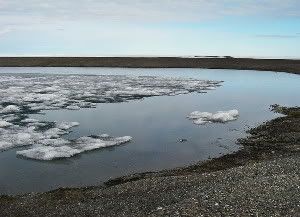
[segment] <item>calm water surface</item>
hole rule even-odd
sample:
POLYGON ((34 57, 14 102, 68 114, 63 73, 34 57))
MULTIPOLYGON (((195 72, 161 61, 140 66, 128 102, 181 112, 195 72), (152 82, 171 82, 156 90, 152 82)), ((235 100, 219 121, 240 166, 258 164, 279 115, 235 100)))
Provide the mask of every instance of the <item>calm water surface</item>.
POLYGON ((113 136, 133 136, 133 141, 125 145, 88 152, 72 158, 47 162, 43 161, 28 160, 16 157, 16 148, 0 153, 0 194, 18 194, 35 191, 44 191, 62 187, 86 186, 100 184, 108 179, 139 172, 155 171, 183 166, 202 161, 238 150, 239 146, 235 144, 237 138, 246 136, 245 130, 277 116, 269 110, 269 106, 275 103, 288 106, 300 105, 300 76, 296 75, 283 73, 248 71, 189 69, 130 69, 108 68, 0 68, 0 73, 41 73, 64 74, 133 75, 148 75, 174 77, 183 77, 216 80, 224 80, 222 86, 205 94, 194 93, 186 95, 153 97, 125 103, 103 104, 98 104, 97 108, 87 109, 82 109, 78 111, 61 110, 55 111, 46 111, 44 115, 32 115, 33 118, 51 121, 76 121, 80 123, 66 138, 76 138, 93 134, 107 133, 113 136), (185 117, 194 110, 213 112, 238 108, 240 115, 239 120, 225 124, 214 124, 202 126, 195 125, 185 117), (178 142, 179 139, 188 139, 185 143, 178 142))

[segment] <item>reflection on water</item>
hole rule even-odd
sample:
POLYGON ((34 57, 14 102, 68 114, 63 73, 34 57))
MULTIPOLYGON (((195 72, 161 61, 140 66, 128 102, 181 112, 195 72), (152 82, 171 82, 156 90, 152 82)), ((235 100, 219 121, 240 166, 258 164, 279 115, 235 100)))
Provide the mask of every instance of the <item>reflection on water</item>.
POLYGON ((80 123, 67 138, 74 138, 94 134, 106 133, 115 136, 131 135, 134 141, 125 145, 90 152, 68 159, 45 162, 16 158, 16 149, 0 153, 0 193, 21 193, 33 191, 44 191, 63 186, 77 186, 96 185, 107 179, 138 172, 158 170, 186 165, 201 161, 237 150, 236 139, 245 136, 245 130, 250 126, 254 126, 277 115, 269 111, 269 105, 276 103, 289 106, 299 105, 300 76, 282 73, 247 71, 187 69, 127 69, 105 68, 0 68, 0 73, 28 73, 101 74, 151 75, 173 77, 184 77, 226 81, 217 90, 202 94, 195 93, 186 95, 154 97, 126 103, 108 104, 100 104, 94 109, 84 109, 77 111, 62 110, 56 111, 48 111, 43 115, 32 115, 32 117, 50 121, 76 121, 80 123), (239 110, 240 115, 239 120, 225 124, 213 124, 201 126, 195 125, 185 117, 195 110, 212 112, 234 109, 239 110), (179 142, 180 139, 186 139, 186 142, 179 142))

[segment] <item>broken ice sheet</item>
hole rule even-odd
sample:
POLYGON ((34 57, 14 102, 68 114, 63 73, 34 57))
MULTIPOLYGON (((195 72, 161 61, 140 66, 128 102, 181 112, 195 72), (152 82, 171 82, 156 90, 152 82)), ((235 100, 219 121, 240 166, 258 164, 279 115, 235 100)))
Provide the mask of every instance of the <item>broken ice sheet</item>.
POLYGON ((195 111, 191 113, 187 116, 187 118, 193 120, 193 123, 199 125, 203 125, 209 123, 225 123, 231 121, 237 120, 239 115, 239 114, 238 110, 233 109, 235 110, 223 111, 219 111, 215 113, 205 112, 195 111))
POLYGON ((63 135, 69 133, 69 129, 74 126, 76 126, 79 124, 76 122, 69 123, 65 122, 59 123, 54 125, 54 127, 48 128, 46 125, 50 123, 44 123, 38 122, 39 123, 28 123, 29 125, 22 126, 20 125, 14 125, 12 124, 4 128, 0 128, 0 151, 6 150, 10 148, 25 146, 32 145, 40 143, 48 139, 59 139, 63 135), (37 130, 41 125, 45 128, 42 130, 37 130))
POLYGON ((168 78, 148 76, 100 75, 54 75, 32 74, 2 74, 0 77, 0 151, 22 146, 29 146, 28 150, 18 151, 17 154, 25 157, 43 160, 48 160, 65 157, 70 157, 85 151, 121 144, 130 140, 129 137, 121 137, 113 138, 106 135, 95 138, 91 137, 83 137, 73 141, 63 139, 62 136, 69 133, 70 128, 80 125, 76 122, 64 122, 60 123, 50 122, 43 122, 33 119, 28 118, 28 114, 36 113, 46 110, 66 109, 71 110, 77 110, 83 108, 91 108, 95 107, 97 103, 115 103, 155 96, 186 94, 192 92, 197 92, 201 93, 212 90, 221 85, 221 81, 217 81, 177 78, 168 78))
POLYGON ((0 113, 15 113, 34 112, 42 110, 66 109, 75 110, 82 108, 90 108, 95 106, 95 103, 108 103, 119 102, 143 98, 143 97, 185 94, 192 92, 200 92, 212 90, 221 85, 221 81, 201 80, 196 79, 174 78, 168 78, 148 76, 100 75, 52 75, 30 74, 12 74, 8 75, 0 75, 0 113))

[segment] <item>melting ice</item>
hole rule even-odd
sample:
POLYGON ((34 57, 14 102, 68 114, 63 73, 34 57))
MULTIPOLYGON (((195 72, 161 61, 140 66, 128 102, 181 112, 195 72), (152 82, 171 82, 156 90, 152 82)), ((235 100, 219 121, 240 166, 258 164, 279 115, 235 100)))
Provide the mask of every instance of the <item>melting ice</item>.
POLYGON ((80 137, 79 139, 72 141, 61 139, 43 140, 44 144, 35 145, 30 148, 26 150, 21 151, 17 151, 17 155, 20 155, 29 158, 41 160, 52 160, 56 158, 65 158, 73 156, 83 152, 101 148, 119 145, 129 142, 133 139, 129 136, 119 137, 115 138, 107 136, 103 137, 101 135, 95 138, 95 136, 91 137, 80 137))
POLYGON ((227 111, 219 111, 215 113, 205 112, 195 111, 189 114, 188 117, 189 119, 193 120, 194 123, 198 125, 203 125, 207 123, 212 123, 216 122, 223 123, 231 121, 237 120, 239 114, 238 110, 231 110, 227 111))
POLYGON ((0 77, 0 150, 4 151, 11 148, 23 146, 29 146, 24 150, 18 151, 17 154, 24 157, 42 160, 51 160, 57 158, 71 157, 82 152, 105 147, 119 145, 129 142, 132 138, 128 136, 115 138, 105 134, 97 136, 81 137, 75 140, 65 140, 62 135, 68 134, 72 128, 80 124, 76 122, 46 122, 28 118, 28 114, 36 113, 46 110, 64 109, 75 110, 95 107, 97 103, 115 103, 138 99, 153 96, 186 94, 192 92, 204 93, 208 91, 212 90, 221 85, 221 81, 217 81, 177 78, 167 78, 148 76, 96 75, 53 75, 31 74, 2 74, 0 77))

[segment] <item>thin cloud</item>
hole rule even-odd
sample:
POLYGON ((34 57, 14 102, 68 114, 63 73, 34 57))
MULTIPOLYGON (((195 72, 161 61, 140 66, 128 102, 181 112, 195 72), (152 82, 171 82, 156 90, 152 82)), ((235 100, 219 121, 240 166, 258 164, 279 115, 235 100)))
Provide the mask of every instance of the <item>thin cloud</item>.
POLYGON ((256 37, 263 38, 272 38, 285 39, 300 38, 300 34, 298 33, 294 34, 296 35, 288 35, 272 34, 264 34, 256 35, 256 37))
MULTIPOLYGON (((294 0, 173 0, 42 0, 0 0, 0 37, 4 36, 8 40, 0 40, 1 53, 15 52, 20 53, 55 53, 80 51, 110 54, 120 53, 129 54, 145 53, 150 54, 175 53, 188 54, 206 54, 233 55, 240 52, 246 52, 243 46, 247 47, 246 42, 239 46, 230 46, 230 43, 246 40, 250 37, 268 38, 292 40, 300 37, 297 26, 297 20, 300 15, 300 0, 294 0), (280 27, 291 20, 293 27, 274 35, 280 27), (268 32, 260 31, 263 24, 267 25, 272 22, 268 32), (21 43, 17 46, 11 46, 20 43, 20 40, 33 43, 21 43), (242 25, 244 21, 250 21, 250 25, 242 25), (299 34, 290 35, 293 30, 299 34), (231 50, 233 54, 227 52, 231 50)), ((254 53, 255 48, 251 47, 247 52, 253 52, 246 55, 254 53)), ((264 49, 266 55, 272 52, 264 49)), ((293 45, 293 53, 297 45, 293 45)))
POLYGON ((253 15, 279 17, 300 16, 300 2, 297 0, 208 0, 153 0, 72 0, 45 0, 42 2, 38 0, 14 0, 6 1, 0 0, 1 9, 0 16, 0 20, 2 15, 11 15, 17 17, 21 20, 25 17, 40 17, 40 19, 61 20, 97 20, 95 21, 111 20, 135 22, 139 21, 144 22, 165 22, 173 21, 176 22, 197 22, 210 19, 214 19, 226 16, 251 16, 253 15))
POLYGON ((12 29, 7 27, 6 27, 2 29, 0 29, 0 37, 12 31, 12 29))
MULTIPOLYGON (((45 0, 41 2, 40 0, 0 0, 0 27, 11 26, 16 30, 27 28, 48 28, 55 29, 69 26, 70 22, 82 24, 85 23, 98 25, 107 22, 138 24, 153 23, 200 23, 209 20, 214 20, 226 17, 236 17, 236 19, 247 16, 266 17, 289 17, 297 15, 300 16, 300 0, 196 0, 132 0, 45 0)), ((0 35, 8 34, 8 30, 1 30, 0 35)))

